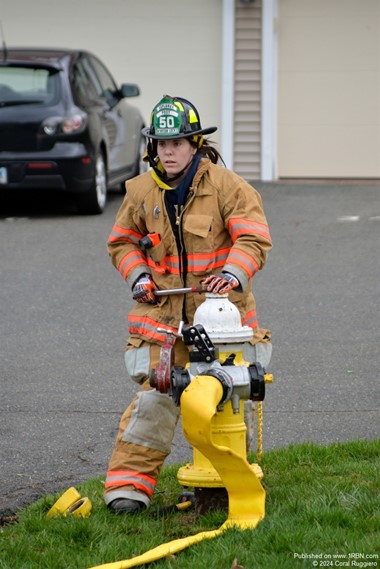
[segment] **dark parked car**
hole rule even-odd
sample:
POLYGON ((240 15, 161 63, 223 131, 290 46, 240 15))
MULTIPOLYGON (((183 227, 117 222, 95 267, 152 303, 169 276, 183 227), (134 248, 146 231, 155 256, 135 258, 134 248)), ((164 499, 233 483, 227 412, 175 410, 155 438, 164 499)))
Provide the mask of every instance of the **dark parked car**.
POLYGON ((97 214, 102 212, 106 204, 108 188, 122 187, 125 180, 138 174, 143 163, 141 158, 145 148, 145 140, 140 133, 144 123, 140 110, 128 103, 128 98, 137 96, 140 92, 136 84, 123 84, 119 87, 105 65, 94 54, 79 50, 23 48, 4 48, 0 56, 0 189, 28 190, 43 189, 68 192, 73 195, 80 213, 97 214))

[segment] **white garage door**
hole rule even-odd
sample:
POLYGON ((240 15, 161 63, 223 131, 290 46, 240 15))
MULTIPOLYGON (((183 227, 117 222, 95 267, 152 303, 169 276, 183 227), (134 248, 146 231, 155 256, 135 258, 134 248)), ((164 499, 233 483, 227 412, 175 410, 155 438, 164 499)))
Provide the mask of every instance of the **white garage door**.
POLYGON ((380 178, 380 1, 369 0, 280 0, 279 31, 279 84, 278 169, 279 177, 309 177, 380 178))
MULTIPOLYGON (((87 49, 92 51, 106 63, 118 82, 134 82, 140 85, 142 96, 135 100, 147 121, 154 105, 166 93, 187 98, 197 106, 204 126, 220 125, 221 99, 222 0, 106 0, 32 0, 14 0, 1 3, 1 18, 8 46, 46 46, 87 49)), ((218 141, 219 129, 213 139, 218 141)))

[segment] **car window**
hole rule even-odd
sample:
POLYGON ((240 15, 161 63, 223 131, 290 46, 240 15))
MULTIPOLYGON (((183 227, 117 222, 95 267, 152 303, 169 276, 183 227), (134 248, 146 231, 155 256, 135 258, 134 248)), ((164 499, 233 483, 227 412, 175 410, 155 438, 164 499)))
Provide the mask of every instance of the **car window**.
POLYGON ((96 58, 92 56, 89 56, 89 62, 96 76, 98 81, 101 88, 101 96, 106 98, 108 104, 112 107, 119 101, 118 88, 111 74, 101 62, 96 58))
POLYGON ((24 104, 31 103, 51 104, 55 102, 59 95, 59 81, 58 72, 52 69, 36 67, 8 66, 4 67, 0 66, 0 105, 24 104))
POLYGON ((84 61, 80 58, 76 63, 72 71, 71 81, 73 88, 73 92, 74 100, 81 105, 86 105, 90 103, 99 96, 99 86, 95 84, 87 69, 84 61))

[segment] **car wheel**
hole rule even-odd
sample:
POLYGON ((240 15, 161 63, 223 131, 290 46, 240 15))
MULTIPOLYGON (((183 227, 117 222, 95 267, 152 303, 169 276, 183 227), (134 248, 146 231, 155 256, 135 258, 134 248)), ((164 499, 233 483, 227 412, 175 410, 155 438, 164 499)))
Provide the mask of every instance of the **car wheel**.
POLYGON ((104 211, 107 199, 107 177, 105 161, 102 152, 99 152, 96 157, 95 164, 95 169, 93 181, 90 190, 83 194, 78 194, 76 197, 76 202, 79 213, 89 215, 100 214, 104 211))

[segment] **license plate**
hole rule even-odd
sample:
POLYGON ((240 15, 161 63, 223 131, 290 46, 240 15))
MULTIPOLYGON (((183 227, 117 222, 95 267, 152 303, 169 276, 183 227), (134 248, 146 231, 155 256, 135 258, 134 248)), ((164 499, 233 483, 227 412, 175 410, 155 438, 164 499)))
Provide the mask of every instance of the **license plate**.
POLYGON ((7 184, 8 180, 7 172, 7 168, 5 167, 0 167, 0 184, 7 184))

